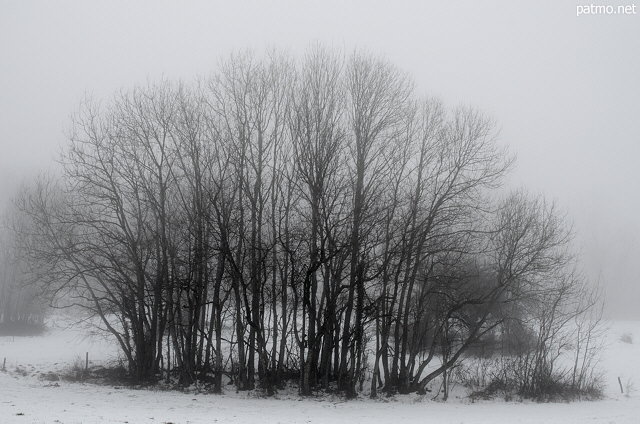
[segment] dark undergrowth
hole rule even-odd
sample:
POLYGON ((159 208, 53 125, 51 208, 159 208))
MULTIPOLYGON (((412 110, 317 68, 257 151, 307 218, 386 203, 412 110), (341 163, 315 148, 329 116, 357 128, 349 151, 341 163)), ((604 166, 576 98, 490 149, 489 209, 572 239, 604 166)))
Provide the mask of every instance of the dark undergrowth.
POLYGON ((0 336, 39 336, 44 334, 47 330, 46 325, 42 322, 36 322, 25 320, 18 320, 16 321, 8 321, 0 323, 0 336))
POLYGON ((481 389, 473 391, 469 396, 472 402, 480 400, 490 400, 501 399, 505 401, 516 401, 531 400, 537 402, 566 402, 582 400, 592 401, 603 399, 603 387, 600 382, 596 382, 586 387, 580 389, 559 377, 555 379, 549 379, 538 384, 534 387, 523 386, 512 380, 508 379, 495 378, 485 387, 481 389))
MULTIPOLYGON (((468 398, 473 402, 498 400, 508 402, 532 401, 537 402, 566 402, 582 400, 592 401, 603 399, 603 386, 600 380, 596 380, 590 385, 581 389, 577 388, 560 375, 555 378, 548 378, 543 381, 537 381, 535 385, 528 386, 513 378, 494 374, 482 385, 469 385, 469 381, 455 381, 471 390, 468 398)), ((78 382, 109 386, 117 389, 122 388, 185 392, 195 392, 205 394, 216 394, 213 375, 209 373, 198 377, 197 382, 189 385, 180 384, 178 373, 158 375, 152 380, 141 383, 135 381, 121 362, 115 362, 107 366, 93 366, 86 368, 85 362, 79 360, 66 370, 61 372, 49 372, 40 374, 39 378, 56 386, 59 381, 78 382)), ((281 378, 275 389, 275 394, 287 396, 295 396, 299 388, 295 378, 281 378)), ((338 390, 336 384, 327 389, 315 389, 312 396, 304 396, 313 398, 327 396, 345 398, 345 394, 338 390)), ((221 393, 238 391, 230 375, 225 373, 221 393)), ((256 389, 247 391, 248 397, 270 397, 265 389, 256 381, 256 389)), ((395 394, 387 394, 392 399, 395 394)), ((27 375, 26 370, 22 375, 27 375)))

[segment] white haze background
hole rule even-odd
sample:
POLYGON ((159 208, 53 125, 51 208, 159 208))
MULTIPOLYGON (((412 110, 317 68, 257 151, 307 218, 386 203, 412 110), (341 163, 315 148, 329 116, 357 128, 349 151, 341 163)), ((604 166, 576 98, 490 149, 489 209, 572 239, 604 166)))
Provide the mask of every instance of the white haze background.
MULTIPOLYGON (((32 1, 0 0, 0 202, 4 205, 23 179, 33 177, 39 170, 56 167, 51 160, 65 143, 64 128, 69 124, 69 116, 85 92, 106 100, 117 90, 163 77, 189 79, 213 70, 219 59, 238 49, 252 48, 258 52, 272 46, 300 55, 315 40, 338 49, 368 48, 412 74, 422 92, 441 97, 448 105, 469 104, 493 115, 502 129, 501 138, 518 156, 518 166, 511 179, 513 187, 523 186, 557 200, 575 221, 577 247, 582 249, 585 267, 591 278, 606 285, 608 313, 617 318, 640 318, 640 223, 640 167, 640 15, 576 15, 576 6, 582 2, 549 0, 521 2, 505 1, 261 1, 32 1)), ((597 4, 632 5, 622 1, 597 4)))

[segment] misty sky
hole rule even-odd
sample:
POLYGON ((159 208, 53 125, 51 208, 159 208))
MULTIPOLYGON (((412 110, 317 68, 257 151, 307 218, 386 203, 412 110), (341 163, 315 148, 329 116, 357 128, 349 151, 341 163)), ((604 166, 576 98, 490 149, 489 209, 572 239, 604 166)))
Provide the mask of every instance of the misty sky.
MULTIPOLYGON (((361 46, 385 57, 414 76, 421 92, 440 97, 447 105, 469 104, 493 115, 501 128, 501 139, 519 158, 510 184, 556 199, 574 220, 585 267, 592 279, 601 278, 606 285, 609 312, 616 318, 640 317, 640 166, 640 2, 633 15, 577 15, 577 1, 300 1, 26 1, 0 0, 0 199, 6 199, 21 180, 51 166, 51 161, 65 142, 64 129, 85 91, 105 100, 117 90, 163 77, 188 79, 212 71, 220 59, 236 49, 278 47, 300 55, 313 40, 348 51, 361 46)), ((602 1, 597 5, 631 5, 635 3, 602 1)))

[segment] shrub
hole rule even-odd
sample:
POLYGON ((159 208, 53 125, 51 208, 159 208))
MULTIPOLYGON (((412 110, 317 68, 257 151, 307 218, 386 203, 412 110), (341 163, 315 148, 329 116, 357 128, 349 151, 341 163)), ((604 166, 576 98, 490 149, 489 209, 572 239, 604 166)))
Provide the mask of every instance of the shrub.
POLYGON ((629 344, 633 344, 633 338, 634 340, 633 334, 629 332, 626 332, 622 334, 619 339, 621 342, 629 344))

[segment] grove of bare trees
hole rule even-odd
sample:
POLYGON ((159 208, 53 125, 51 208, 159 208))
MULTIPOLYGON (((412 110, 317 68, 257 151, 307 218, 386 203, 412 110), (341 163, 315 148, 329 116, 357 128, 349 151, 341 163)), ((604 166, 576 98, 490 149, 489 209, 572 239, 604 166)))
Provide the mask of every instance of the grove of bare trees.
POLYGON ((483 348, 533 359, 531 341, 553 329, 549 307, 561 307, 567 322, 590 311, 596 300, 584 295, 586 283, 575 269, 569 225, 555 205, 522 190, 506 194, 505 183, 515 159, 499 141, 495 121, 470 107, 449 108, 439 100, 418 95, 411 77, 384 59, 359 49, 350 54, 313 45, 300 59, 272 50, 263 55, 246 52, 229 56, 209 75, 190 83, 162 80, 119 91, 110 99, 84 98, 73 118, 60 161, 62 176, 41 178, 24 188, 15 201, 14 237, 38 290, 52 299, 61 297, 87 311, 119 346, 134 382, 176 378, 183 385, 205 380, 219 393, 228 381, 240 390, 259 388, 272 395, 286 381, 295 380, 304 396, 319 390, 338 390, 354 398, 370 381, 370 394, 424 392, 435 378, 443 377, 469 354, 483 348))

